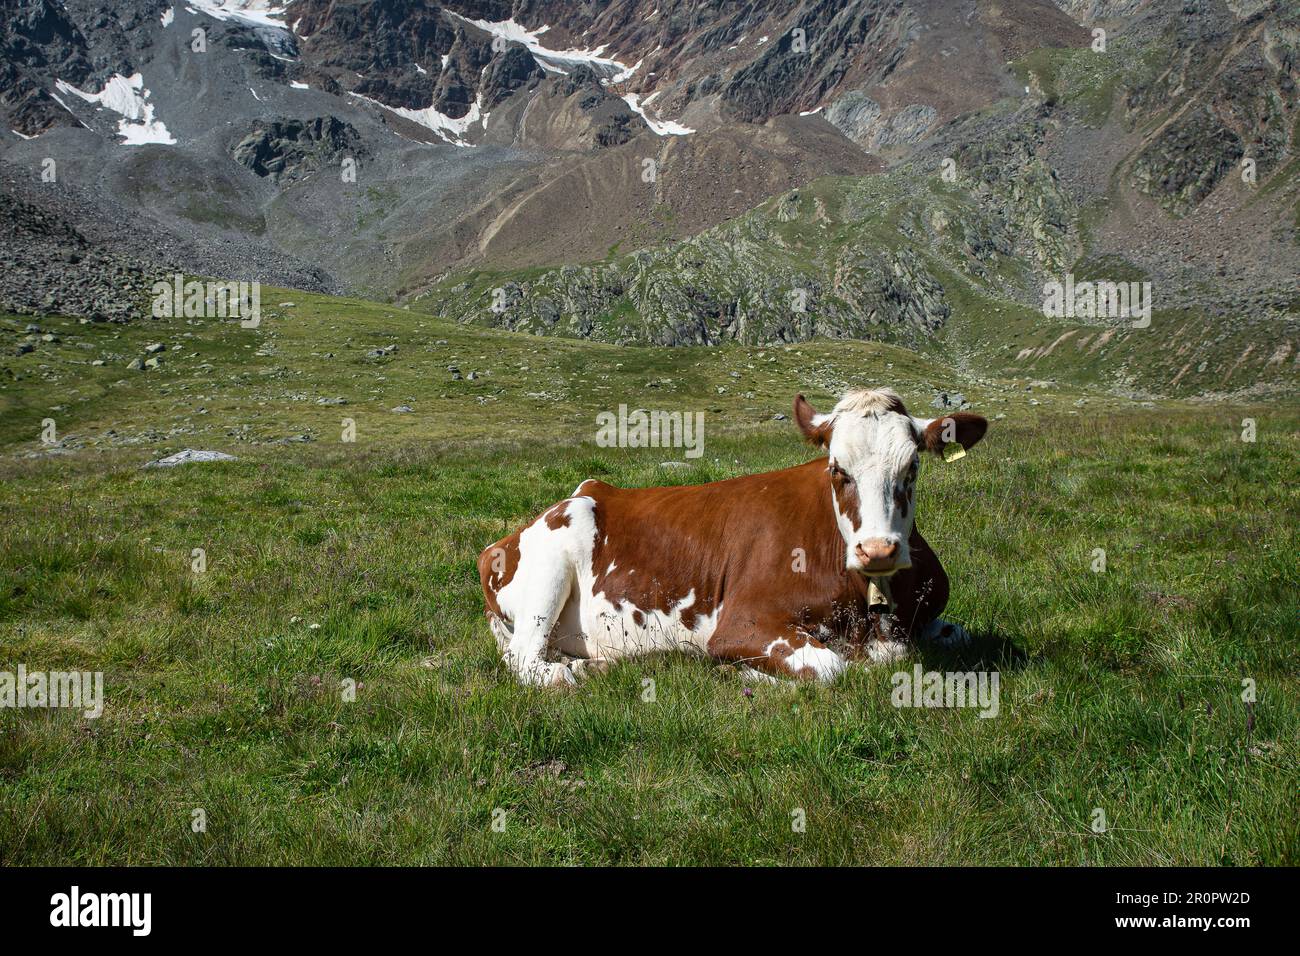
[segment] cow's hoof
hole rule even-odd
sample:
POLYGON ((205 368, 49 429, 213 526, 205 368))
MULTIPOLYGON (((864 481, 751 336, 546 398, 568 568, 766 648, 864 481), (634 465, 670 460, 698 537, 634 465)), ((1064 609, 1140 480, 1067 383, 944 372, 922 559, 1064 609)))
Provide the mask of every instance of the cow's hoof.
POLYGON ((765 684, 775 686, 783 686, 794 687, 796 683, 792 679, 778 677, 774 675, 745 665, 739 672, 742 679, 754 684, 765 684))
POLYGON ((574 674, 567 665, 561 664, 550 664, 551 672, 546 681, 546 686, 560 688, 574 686, 577 682, 574 674))
POLYGON ((968 631, 960 624, 937 619, 928 625, 923 635, 925 639, 942 648, 949 649, 967 647, 971 642, 971 637, 968 631))
POLYGON ((870 664, 882 664, 891 663, 905 658, 909 652, 908 645, 902 642, 893 640, 875 640, 866 642, 866 651, 870 664))
POLYGON ((575 679, 581 680, 594 675, 607 672, 612 664, 609 660, 601 658, 595 659, 576 659, 568 665, 575 679))
POLYGON ((539 661, 516 671, 519 682, 525 686, 546 687, 564 687, 576 685, 576 681, 568 666, 562 663, 554 663, 539 661))

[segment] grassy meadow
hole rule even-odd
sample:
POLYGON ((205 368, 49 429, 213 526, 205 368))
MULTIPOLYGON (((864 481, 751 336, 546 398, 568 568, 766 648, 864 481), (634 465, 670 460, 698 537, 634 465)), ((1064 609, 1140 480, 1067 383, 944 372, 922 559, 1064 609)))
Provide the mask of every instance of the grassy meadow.
POLYGON ((0 669, 103 671, 105 712, 91 721, 70 710, 0 709, 0 864, 1157 864, 1295 864, 1300 861, 1300 626, 1300 406, 1274 403, 1251 408, 1134 401, 1049 383, 979 377, 883 344, 820 342, 774 348, 650 349, 528 338, 368 303, 277 292, 259 330, 203 319, 97 326, 44 318, 34 350, 14 353, 30 318, 0 318, 0 669), (1001 710, 893 708, 890 674, 914 663, 853 670, 834 685, 747 686, 734 670, 672 656, 623 663, 568 692, 521 688, 505 673, 485 625, 474 560, 480 549, 594 476, 621 485, 693 483, 795 464, 811 456, 785 415, 797 390, 824 407, 845 387, 890 383, 923 415, 937 389, 961 391, 992 423, 987 439, 958 462, 924 464, 917 520, 954 580, 948 616, 973 631, 972 647, 949 653, 922 646, 914 658, 930 670, 998 670, 1001 710), (680 469, 681 450, 598 448, 595 415, 619 406, 705 412, 705 455, 680 469), (143 470, 144 463, 187 447, 229 452, 237 461, 143 470), (151 343, 164 344, 160 369, 128 370, 151 343), (1241 440, 1244 418, 1255 420, 1255 442, 1241 440), (192 570, 194 548, 206 552, 206 571, 192 570))

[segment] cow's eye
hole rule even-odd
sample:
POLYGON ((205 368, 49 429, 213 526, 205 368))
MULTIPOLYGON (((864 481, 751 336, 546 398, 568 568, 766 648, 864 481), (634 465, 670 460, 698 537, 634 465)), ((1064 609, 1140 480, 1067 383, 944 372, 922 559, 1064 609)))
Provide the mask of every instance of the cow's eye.
POLYGON ((835 479, 845 483, 852 483, 852 478, 844 470, 837 465, 831 465, 830 468, 831 476, 835 479))

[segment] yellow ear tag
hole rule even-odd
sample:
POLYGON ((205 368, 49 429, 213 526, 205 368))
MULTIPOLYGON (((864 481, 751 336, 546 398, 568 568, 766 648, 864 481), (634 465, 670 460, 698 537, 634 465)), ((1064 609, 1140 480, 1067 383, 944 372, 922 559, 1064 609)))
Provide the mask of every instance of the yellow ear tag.
POLYGON ((954 442, 949 442, 943 447, 942 454, 945 461, 950 463, 965 457, 966 453, 965 449, 960 443, 954 442))

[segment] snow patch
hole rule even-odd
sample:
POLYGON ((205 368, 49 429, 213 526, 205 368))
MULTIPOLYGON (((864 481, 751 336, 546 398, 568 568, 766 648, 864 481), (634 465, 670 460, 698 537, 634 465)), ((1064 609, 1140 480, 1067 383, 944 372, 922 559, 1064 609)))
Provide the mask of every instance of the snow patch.
POLYGON ((557 51, 545 48, 537 38, 549 30, 549 24, 534 30, 529 30, 513 20, 491 22, 484 20, 473 20, 449 10, 449 14, 494 36, 524 45, 543 66, 554 72, 565 72, 560 67, 586 65, 603 74, 618 74, 628 70, 624 64, 616 60, 601 56, 607 45, 603 44, 593 50, 574 50, 557 51))
POLYGON ((68 106, 66 102, 52 91, 47 94, 60 105, 63 109, 71 114, 83 128, 89 129, 89 126, 77 117, 74 111, 68 106))
POLYGON ((16 130, 11 129, 11 133, 16 136, 23 140, 30 140, 36 137, 26 135, 16 130))
POLYGON ((166 28, 174 22, 175 14, 175 7, 170 7, 162 13, 160 20, 162 27, 166 28))
MULTIPOLYGON (((630 67, 615 59, 603 56, 607 43, 592 49, 558 51, 544 47, 538 38, 549 30, 549 24, 531 31, 512 19, 494 22, 471 19, 449 10, 448 14, 493 36, 524 45, 543 68, 550 72, 565 74, 569 68, 585 65, 603 76, 602 83, 621 83, 631 78, 643 64, 644 58, 630 67)), ((640 115, 650 129, 658 135, 687 135, 696 131, 676 122, 650 118, 640 104, 638 94, 629 94, 622 97, 633 111, 640 115)))
POLYGON ((474 123, 482 121, 485 126, 488 114, 482 113, 477 99, 465 116, 458 119, 452 118, 438 111, 432 106, 419 110, 402 107, 389 106, 378 101, 350 91, 349 95, 387 110, 435 132, 446 142, 461 147, 472 147, 473 144, 464 141, 464 137, 474 123))
POLYGON ((616 74, 610 78, 610 83, 620 83, 629 79, 639 70, 645 59, 639 59, 636 64, 616 74))
POLYGON ((635 94, 626 94, 622 98, 634 112, 641 116, 651 130, 658 135, 690 135, 696 131, 674 121, 652 119, 646 112, 643 106, 639 105, 639 96, 635 94))
MULTIPOLYGON (((169 145, 175 144, 176 140, 169 132, 161 120, 154 119, 154 106, 147 102, 150 92, 143 88, 143 75, 138 72, 128 78, 115 73, 100 93, 87 93, 62 80, 56 80, 56 88, 61 92, 75 95, 85 101, 121 114, 123 118, 118 122, 118 134, 123 137, 123 145, 141 145, 154 143, 169 145)), ((54 97, 66 109, 66 104, 54 97)))
POLYGON ((278 4, 272 0, 190 0, 190 6, 218 20, 240 20, 259 25, 288 29, 284 18, 288 4, 278 4))
POLYGON ((308 84, 297 81, 291 81, 289 85, 294 89, 305 90, 310 89, 310 86, 308 84))

